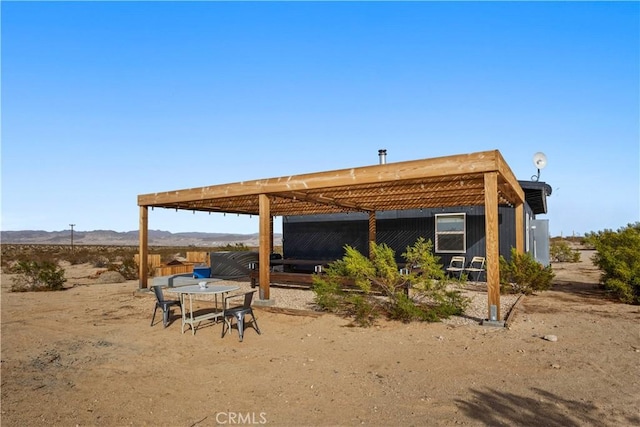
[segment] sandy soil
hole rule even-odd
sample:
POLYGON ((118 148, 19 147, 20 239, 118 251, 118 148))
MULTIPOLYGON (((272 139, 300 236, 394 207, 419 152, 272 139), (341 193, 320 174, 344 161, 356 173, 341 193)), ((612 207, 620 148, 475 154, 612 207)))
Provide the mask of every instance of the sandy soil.
POLYGON ((341 426, 360 425, 408 426, 440 425, 497 426, 615 426, 640 425, 640 308, 606 301, 595 285, 599 276, 585 251, 582 264, 555 264, 556 280, 553 290, 522 299, 508 328, 447 324, 409 324, 381 321, 377 327, 365 329, 348 327, 348 321, 332 315, 290 315, 255 309, 262 335, 249 328, 241 344, 236 333, 220 338, 220 323, 181 335, 178 317, 165 330, 161 323, 149 327, 154 300, 136 294, 137 282, 98 285, 88 278, 93 272, 86 266, 67 268, 71 290, 51 293, 10 293, 10 275, 2 276, 1 426, 141 425, 194 426, 233 425, 341 426), (544 335, 557 335, 556 343, 543 339, 544 335))

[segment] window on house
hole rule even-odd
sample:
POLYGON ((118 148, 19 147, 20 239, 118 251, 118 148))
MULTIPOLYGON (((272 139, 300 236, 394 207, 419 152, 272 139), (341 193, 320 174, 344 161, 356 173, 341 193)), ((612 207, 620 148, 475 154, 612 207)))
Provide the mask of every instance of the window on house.
POLYGON ((458 214, 436 214, 435 219, 435 251, 445 253, 466 253, 466 218, 464 213, 458 214))

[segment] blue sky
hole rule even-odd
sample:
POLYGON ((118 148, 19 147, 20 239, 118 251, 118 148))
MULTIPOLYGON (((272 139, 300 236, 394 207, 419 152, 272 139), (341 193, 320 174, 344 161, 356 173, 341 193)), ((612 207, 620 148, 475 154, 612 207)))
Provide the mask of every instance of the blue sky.
MULTIPOLYGON (((377 149, 386 148, 390 162, 499 149, 518 178, 526 180, 536 173, 531 157, 540 150, 546 154, 549 162, 539 178, 553 186, 546 216, 553 236, 619 228, 640 219, 640 7, 637 2, 400 2, 46 2, 38 3, 1 1, 2 230, 66 230, 72 222, 79 231, 106 229, 121 231, 138 230, 138 194, 377 164, 377 149)), ((174 231, 257 233, 257 218, 186 213, 156 209, 149 214, 149 228, 174 231)))

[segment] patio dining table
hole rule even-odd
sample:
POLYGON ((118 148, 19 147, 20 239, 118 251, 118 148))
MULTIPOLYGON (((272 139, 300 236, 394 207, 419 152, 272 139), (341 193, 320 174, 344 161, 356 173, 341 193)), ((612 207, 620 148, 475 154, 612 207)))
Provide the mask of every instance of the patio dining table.
POLYGON ((217 302, 217 295, 223 295, 229 292, 239 290, 240 286, 226 285, 211 285, 207 282, 206 288, 199 285, 193 285, 170 288, 166 289, 167 292, 178 293, 182 306, 182 325, 181 330, 183 334, 185 330, 185 325, 189 325, 192 330, 192 334, 195 335, 195 331, 196 325, 203 321, 215 319, 222 316, 224 307, 218 307, 217 302), (214 295, 215 297, 213 310, 205 313, 194 316, 193 303, 194 296, 198 295, 214 295), (187 297, 189 302, 188 314, 186 308, 186 301, 187 297))

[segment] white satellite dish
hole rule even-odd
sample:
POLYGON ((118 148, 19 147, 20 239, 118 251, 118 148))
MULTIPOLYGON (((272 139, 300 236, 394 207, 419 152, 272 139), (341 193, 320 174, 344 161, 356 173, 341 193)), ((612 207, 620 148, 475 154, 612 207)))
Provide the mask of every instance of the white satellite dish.
POLYGON ((532 176, 532 181, 538 181, 539 179, 540 174, 540 170, 544 168, 547 164, 547 158, 545 154, 541 152, 538 152, 534 154, 533 158, 533 162, 537 169, 537 175, 532 176))

